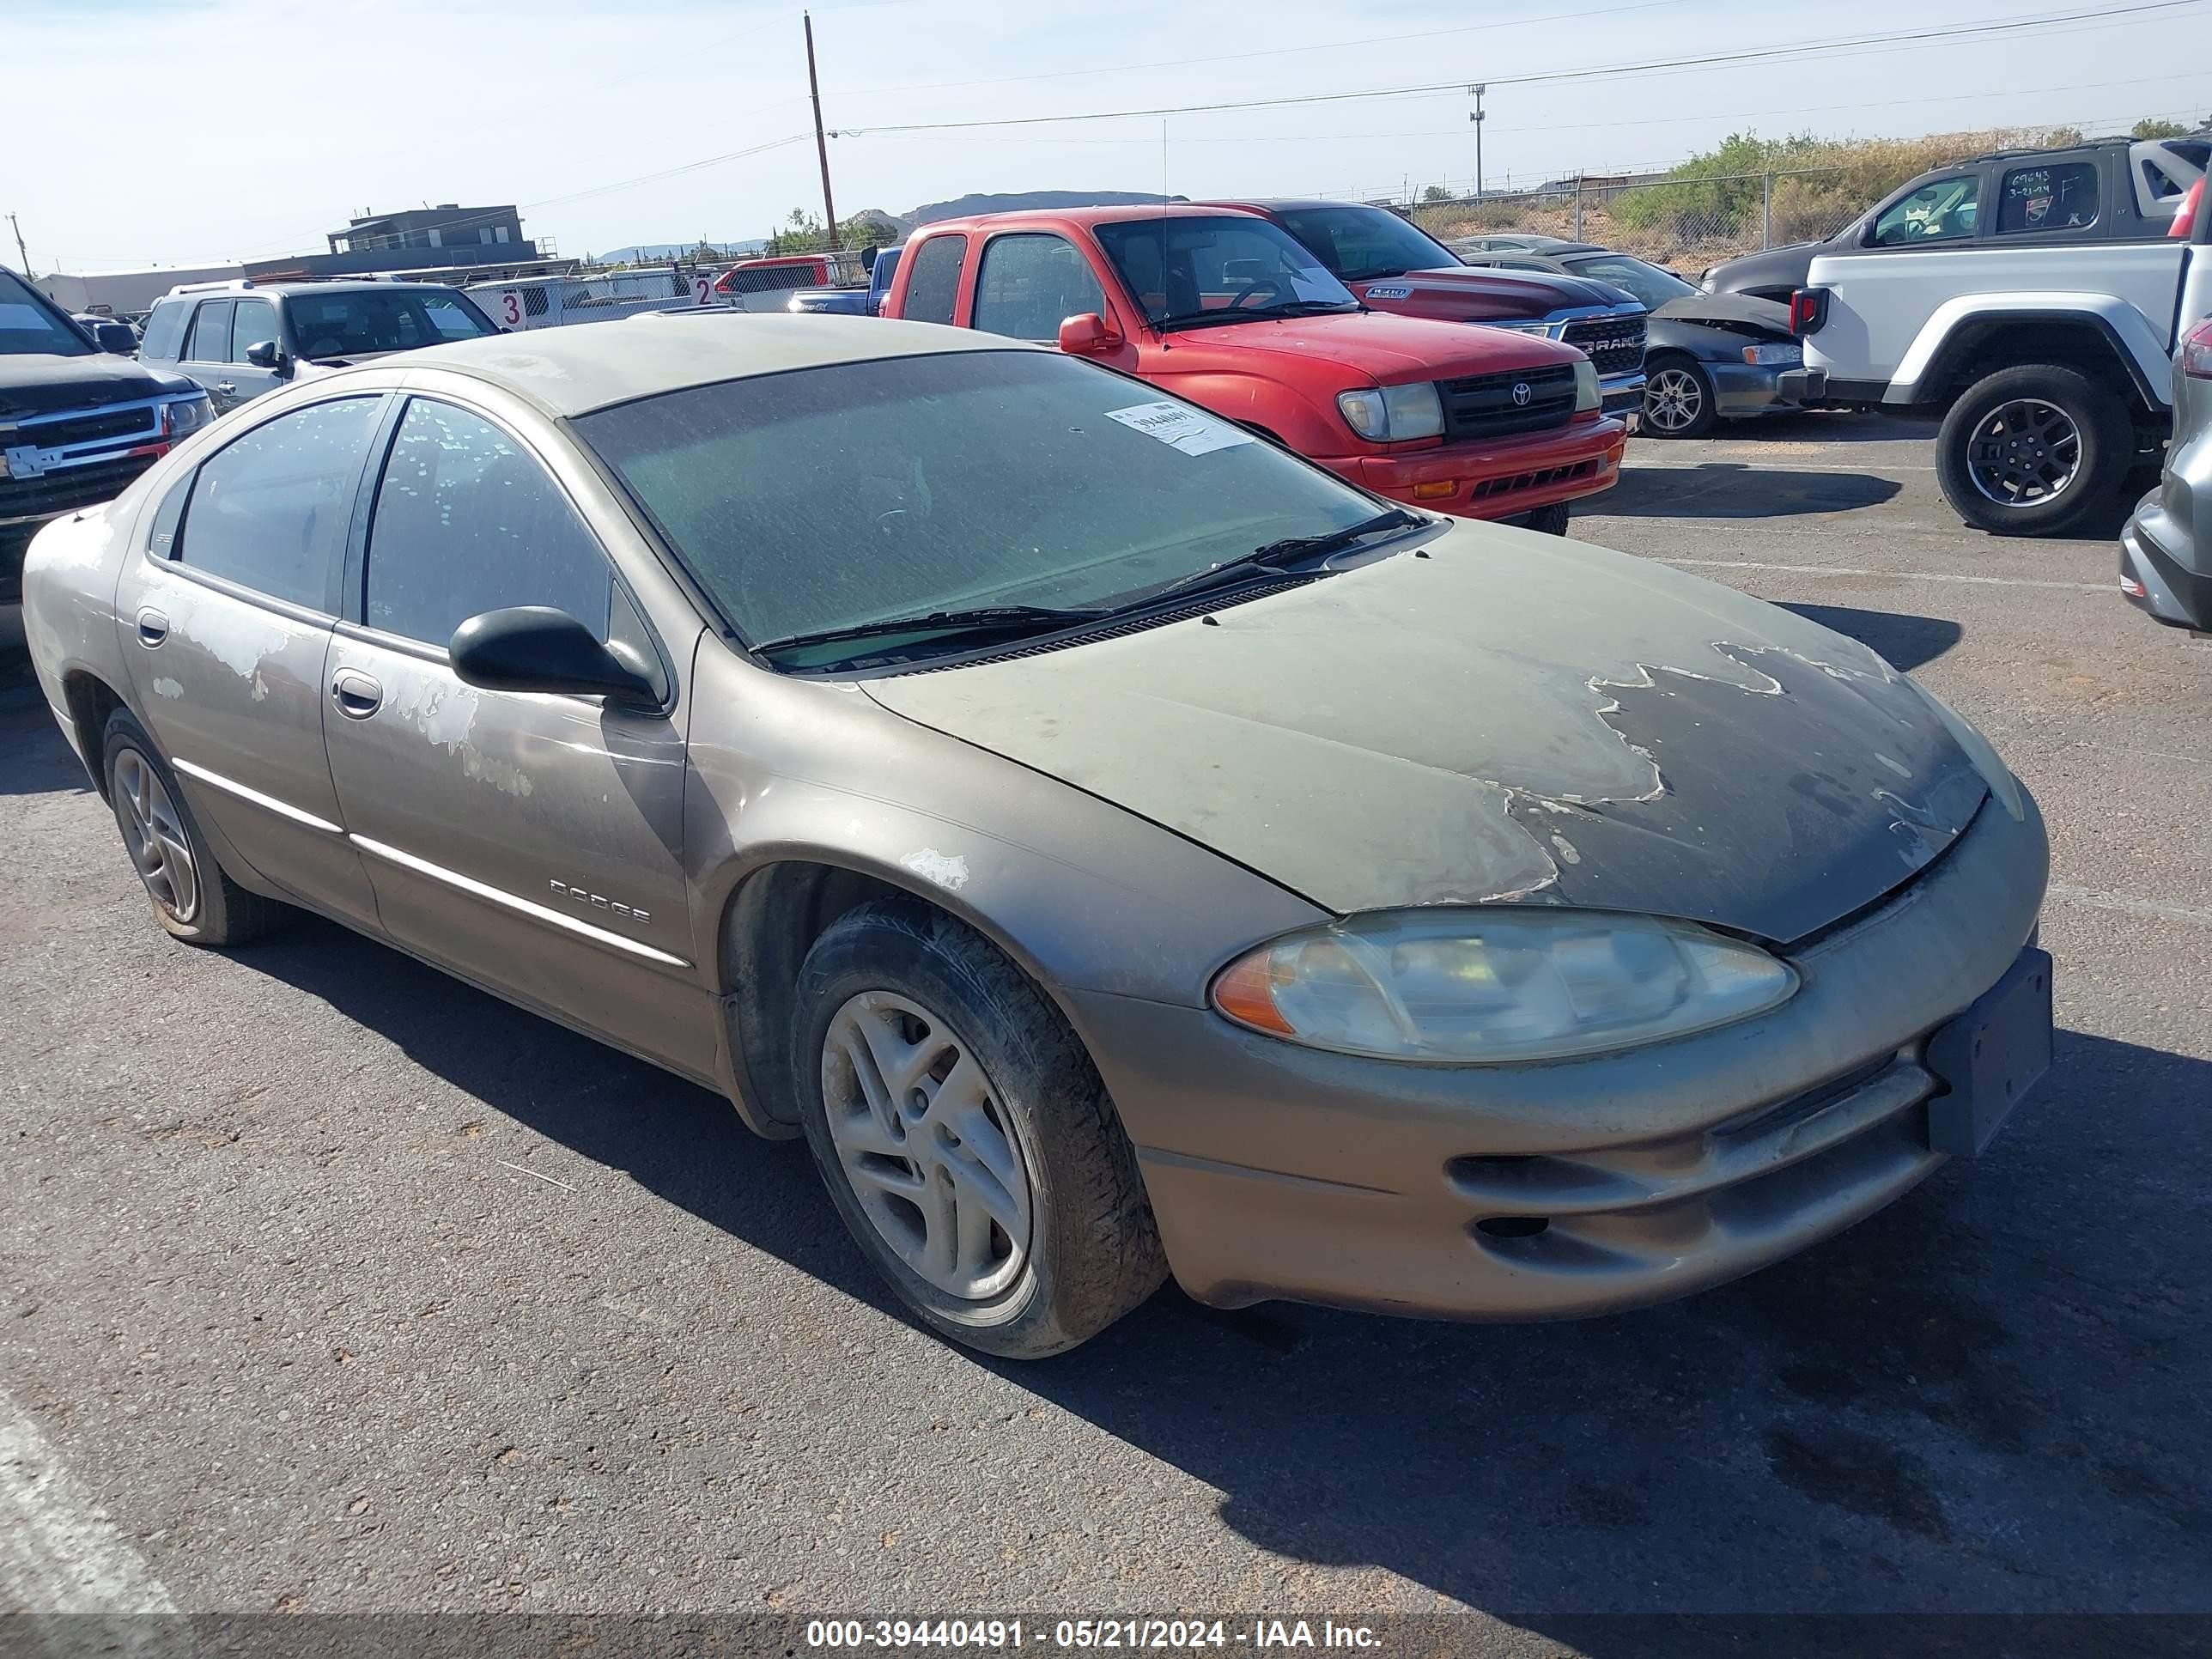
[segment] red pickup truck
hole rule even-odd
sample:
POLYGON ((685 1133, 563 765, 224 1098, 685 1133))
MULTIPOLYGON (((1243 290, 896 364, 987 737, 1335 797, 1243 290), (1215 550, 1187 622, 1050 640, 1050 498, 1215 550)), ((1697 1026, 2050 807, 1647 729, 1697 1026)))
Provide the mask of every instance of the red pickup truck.
POLYGON ((1564 532, 1569 503, 1615 483, 1626 430, 1602 412, 1597 373, 1584 353, 1540 337, 1368 311, 1294 239, 1259 215, 1212 207, 1147 205, 983 216, 930 223, 908 241, 884 315, 980 329, 1059 347, 1130 374, 1255 431, 1384 496, 1435 510, 1564 532))

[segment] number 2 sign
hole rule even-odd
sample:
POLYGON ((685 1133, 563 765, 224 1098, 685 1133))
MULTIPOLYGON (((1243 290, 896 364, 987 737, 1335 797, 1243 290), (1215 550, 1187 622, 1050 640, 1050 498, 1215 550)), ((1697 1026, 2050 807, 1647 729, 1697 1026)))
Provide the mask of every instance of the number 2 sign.
POLYGON ((711 302, 713 292, 713 278, 706 273, 694 273, 691 283, 695 303, 702 306, 711 302))

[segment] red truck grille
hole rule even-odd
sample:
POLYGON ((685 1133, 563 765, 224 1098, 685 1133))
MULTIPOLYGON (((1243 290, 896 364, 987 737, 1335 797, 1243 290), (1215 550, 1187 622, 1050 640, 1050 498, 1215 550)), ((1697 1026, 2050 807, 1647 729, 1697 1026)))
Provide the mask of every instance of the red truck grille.
POLYGON ((1592 476, 1599 465, 1593 459, 1504 477, 1477 480, 1470 486, 1470 501, 1483 501, 1501 495, 1592 476))
POLYGON ((1576 398, 1574 368, 1570 364, 1550 364, 1527 369, 1476 376, 1438 383, 1447 438, 1455 441, 1499 437, 1564 427, 1573 415, 1576 398))

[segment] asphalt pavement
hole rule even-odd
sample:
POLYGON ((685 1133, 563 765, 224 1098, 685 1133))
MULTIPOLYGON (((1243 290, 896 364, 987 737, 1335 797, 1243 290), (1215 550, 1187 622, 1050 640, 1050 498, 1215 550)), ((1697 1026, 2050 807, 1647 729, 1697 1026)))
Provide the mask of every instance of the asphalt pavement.
POLYGON ((2212 647, 2157 628, 2119 599, 2112 541, 2006 542, 1963 530, 1936 493, 1925 425, 1802 416, 1701 443, 1635 442, 1622 484, 1578 516, 1573 533, 1728 582, 1866 641, 1982 726, 2041 801, 2054 842, 2044 941, 2057 958, 2057 1064, 1983 1158, 1952 1164, 1892 1209, 1784 1265, 1670 1308, 1534 1328, 1449 1326, 1278 1305, 1221 1316, 1169 1291, 1082 1350, 1028 1367, 971 1358, 904 1323, 836 1224, 802 1147, 751 1139, 725 1103, 319 921, 234 956, 180 948, 154 928, 110 820, 27 684, 0 692, 0 1607, 240 1613, 991 1613, 1456 1614, 1433 1651, 1628 1653, 1650 1633, 1623 1613, 2212 1613, 2212 647))

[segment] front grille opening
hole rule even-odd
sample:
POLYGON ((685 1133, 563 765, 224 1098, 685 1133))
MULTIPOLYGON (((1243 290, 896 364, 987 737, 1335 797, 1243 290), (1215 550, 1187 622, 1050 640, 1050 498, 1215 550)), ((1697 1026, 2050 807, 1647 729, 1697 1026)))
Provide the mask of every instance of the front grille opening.
POLYGON ((1478 480, 1470 486, 1470 500, 1480 501, 1588 477, 1595 472, 1599 462, 1594 459, 1563 465, 1530 471, 1523 473, 1478 480))
POLYGON ((1443 410, 1446 437, 1450 441, 1508 436, 1565 425, 1572 417, 1575 401, 1574 368, 1570 363, 1554 363, 1518 371, 1505 371, 1437 383, 1443 410))
POLYGON ((1516 1216, 1498 1216, 1480 1218, 1474 1224, 1479 1231, 1491 1237, 1504 1239, 1520 1239, 1539 1236, 1547 1231, 1550 1224, 1548 1217, 1516 1216))

